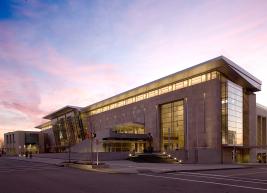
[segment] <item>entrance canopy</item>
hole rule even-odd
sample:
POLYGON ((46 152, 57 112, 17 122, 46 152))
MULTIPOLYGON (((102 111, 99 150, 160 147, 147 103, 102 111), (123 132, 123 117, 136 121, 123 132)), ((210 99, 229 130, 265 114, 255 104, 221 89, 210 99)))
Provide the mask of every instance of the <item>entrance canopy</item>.
POLYGON ((110 128, 110 133, 108 137, 102 139, 105 140, 147 140, 149 136, 144 132, 145 129, 143 124, 135 122, 126 122, 128 123, 124 123, 116 125, 111 129, 110 128))

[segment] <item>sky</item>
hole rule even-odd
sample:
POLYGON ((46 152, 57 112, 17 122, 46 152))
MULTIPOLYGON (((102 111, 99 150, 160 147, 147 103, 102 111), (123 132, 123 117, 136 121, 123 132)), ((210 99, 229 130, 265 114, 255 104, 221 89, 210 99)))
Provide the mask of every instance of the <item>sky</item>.
POLYGON ((66 105, 85 106, 138 86, 197 64, 218 56, 224 55, 251 73, 262 81, 262 91, 257 93, 257 102, 267 106, 267 10, 267 0, 261 0, 165 0, 111 0, 107 1, 73 0, 0 0, 0 136, 9 131, 18 130, 31 130, 37 125, 45 121, 41 117, 51 112, 66 105))

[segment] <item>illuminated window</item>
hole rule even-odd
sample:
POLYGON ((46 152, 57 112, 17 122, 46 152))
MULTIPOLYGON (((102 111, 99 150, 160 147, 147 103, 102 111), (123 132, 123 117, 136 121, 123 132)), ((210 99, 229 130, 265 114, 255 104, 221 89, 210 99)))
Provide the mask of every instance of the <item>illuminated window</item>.
POLYGON ((155 90, 150 92, 148 94, 149 99, 151 97, 153 97, 158 95, 158 90, 155 90))
POLYGON ((211 73, 211 79, 214 79, 218 77, 218 75, 216 71, 215 71, 211 73))
POLYGON ((243 92, 242 87, 228 80, 226 80, 222 85, 222 118, 222 144, 237 145, 243 145, 243 92))
POLYGON ((207 73, 206 75, 207 79, 208 80, 206 81, 211 80, 211 73, 207 73))
MULTIPOLYGON (((109 105, 101 108, 90 111, 90 113, 88 114, 92 115, 107 111, 113 109, 129 104, 143 100, 149 98, 166 93, 183 88, 203 82, 211 80, 211 79, 220 78, 220 73, 216 71, 213 72, 204 74, 205 75, 202 75, 178 82, 172 84, 161 88, 159 89, 153 90, 146 93, 135 96, 132 97, 109 105)), ((239 101, 235 101, 238 105, 240 103, 239 101)))
POLYGON ((183 86, 186 87, 188 86, 188 80, 184 80, 186 81, 183 81, 183 86))
POLYGON ((183 84, 183 82, 180 82, 175 84, 175 89, 180 89, 184 87, 183 84))
POLYGON ((103 107, 102 111, 105 112, 103 111, 108 111, 109 110, 109 106, 104 106, 106 107, 103 107))
POLYGON ((125 101, 121 101, 117 103, 117 107, 125 106, 124 105, 125 101))
POLYGON ((134 98, 128 98, 130 99, 126 99, 126 104, 130 104, 134 102, 133 99, 134 98))
POLYGON ((206 75, 202 75, 201 78, 203 83, 204 82, 206 81, 206 75))
POLYGON ((167 87, 164 87, 160 89, 159 88, 159 93, 162 94, 169 92, 169 86, 165 86, 167 87))
POLYGON ((140 94, 142 95, 138 95, 136 98, 136 101, 140 101, 145 99, 146 97, 145 96, 147 95, 144 94, 140 94))
POLYGON ((192 78, 192 85, 201 83, 201 79, 202 81, 201 76, 197 76, 197 77, 192 78))

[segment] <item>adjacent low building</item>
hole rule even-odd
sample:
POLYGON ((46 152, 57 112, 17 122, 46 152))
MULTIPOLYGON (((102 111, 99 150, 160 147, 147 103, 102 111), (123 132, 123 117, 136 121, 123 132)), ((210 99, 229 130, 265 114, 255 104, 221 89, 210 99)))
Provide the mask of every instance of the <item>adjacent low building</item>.
POLYGON ((38 130, 37 132, 31 131, 16 131, 12 132, 9 132, 4 134, 4 142, 5 152, 9 155, 24 155, 27 153, 32 153, 34 154, 39 153, 39 135, 40 137, 38 130))
POLYGON ((50 135, 46 151, 60 152, 71 146, 73 150, 82 152, 89 146, 85 136, 95 132, 96 137, 93 149, 102 152, 122 152, 126 151, 143 152, 168 152, 188 163, 218 163, 241 162, 257 162, 266 160, 266 120, 267 112, 266 108, 256 104, 256 92, 261 90, 261 81, 227 58, 221 56, 146 84, 83 108, 79 107, 67 106, 55 111, 44 117, 50 126, 47 130, 45 124, 37 127, 50 135))

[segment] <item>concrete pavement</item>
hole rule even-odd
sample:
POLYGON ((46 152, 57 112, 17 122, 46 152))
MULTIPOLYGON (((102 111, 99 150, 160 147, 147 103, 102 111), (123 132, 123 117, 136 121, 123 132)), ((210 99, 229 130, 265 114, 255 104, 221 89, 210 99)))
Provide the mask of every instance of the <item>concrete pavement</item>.
MULTIPOLYGON (((99 172, 84 171, 65 167, 58 167, 52 164, 32 162, 35 160, 22 161, 18 159, 12 159, 5 157, 0 157, 0 192, 7 193, 68 193, 109 193, 113 192, 120 193, 156 193, 175 193, 179 192, 196 193, 210 192, 223 193, 227 192, 236 193, 248 193, 267 192, 267 173, 266 167, 261 167, 229 170, 219 170, 196 172, 183 172, 161 173, 154 173, 122 174, 114 174, 99 172)), ((128 164, 123 161, 125 163, 118 163, 124 165, 128 164)))
MULTIPOLYGON (((112 173, 132 174, 139 173, 167 173, 174 172, 195 171, 203 171, 216 170, 235 169, 246 168, 251 167, 246 165, 228 164, 183 164, 153 163, 138 163, 126 160, 120 160, 118 161, 105 161, 104 163, 108 165, 109 167, 110 168, 89 169, 93 171, 112 173)), ((66 160, 58 159, 44 158, 36 157, 31 158, 19 157, 8 157, 8 159, 19 160, 25 161, 42 163, 51 164, 59 166, 62 166, 65 161, 66 163, 66 160)))

